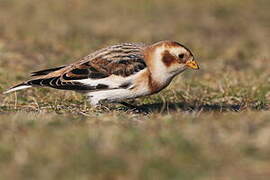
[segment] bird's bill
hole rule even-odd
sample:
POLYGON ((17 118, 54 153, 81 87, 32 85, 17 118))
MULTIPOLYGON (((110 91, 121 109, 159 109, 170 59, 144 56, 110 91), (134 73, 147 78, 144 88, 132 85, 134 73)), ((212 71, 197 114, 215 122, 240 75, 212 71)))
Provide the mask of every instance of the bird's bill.
POLYGON ((188 61, 187 60, 186 64, 189 68, 198 70, 199 68, 199 66, 196 61, 192 60, 188 61))

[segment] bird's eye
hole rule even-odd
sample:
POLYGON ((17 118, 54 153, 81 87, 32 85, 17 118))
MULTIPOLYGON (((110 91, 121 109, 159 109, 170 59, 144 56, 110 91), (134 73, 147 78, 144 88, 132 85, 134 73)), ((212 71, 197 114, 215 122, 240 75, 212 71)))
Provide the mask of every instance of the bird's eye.
POLYGON ((181 59, 185 58, 184 57, 184 54, 180 54, 177 56, 181 59))

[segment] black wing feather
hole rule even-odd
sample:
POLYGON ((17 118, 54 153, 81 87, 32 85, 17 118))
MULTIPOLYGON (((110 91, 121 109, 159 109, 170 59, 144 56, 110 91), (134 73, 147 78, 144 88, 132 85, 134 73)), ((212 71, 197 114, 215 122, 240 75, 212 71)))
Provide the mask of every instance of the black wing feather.
POLYGON ((50 73, 61 69, 67 66, 59 66, 61 67, 52 68, 38 71, 34 72, 31 73, 31 76, 37 76, 46 75, 50 73))

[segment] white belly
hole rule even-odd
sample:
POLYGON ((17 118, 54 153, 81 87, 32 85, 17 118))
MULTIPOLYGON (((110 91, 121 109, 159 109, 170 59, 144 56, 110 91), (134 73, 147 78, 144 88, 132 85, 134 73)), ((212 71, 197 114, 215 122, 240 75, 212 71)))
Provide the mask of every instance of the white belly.
POLYGON ((148 89, 114 89, 110 90, 106 90, 100 91, 90 92, 87 94, 89 98, 91 105, 95 106, 102 102, 100 101, 113 102, 120 102, 127 99, 136 98, 142 96, 144 96, 150 94, 148 89))

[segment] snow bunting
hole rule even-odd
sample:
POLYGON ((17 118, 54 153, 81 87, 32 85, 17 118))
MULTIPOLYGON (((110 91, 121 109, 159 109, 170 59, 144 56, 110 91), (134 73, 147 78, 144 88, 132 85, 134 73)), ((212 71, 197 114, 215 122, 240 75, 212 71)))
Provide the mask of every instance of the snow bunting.
POLYGON ((199 69, 198 65, 195 61, 193 55, 189 49, 179 43, 171 41, 162 41, 151 45, 147 45, 138 43, 125 43, 108 47, 97 51, 88 55, 76 62, 71 64, 49 69, 33 72, 31 79, 15 86, 3 93, 9 93, 15 91, 32 87, 49 87, 64 90, 71 90, 83 93, 85 93, 89 98, 91 105, 96 106, 103 102, 122 102, 123 100, 130 99, 153 94, 158 92, 165 88, 172 80, 176 76, 188 68, 199 69))

